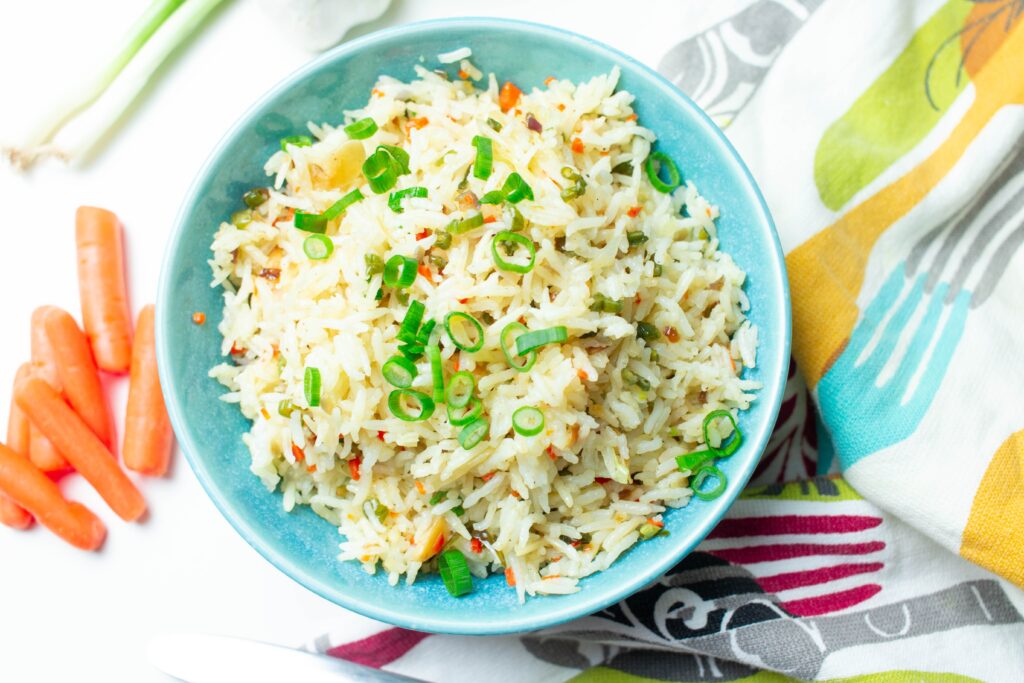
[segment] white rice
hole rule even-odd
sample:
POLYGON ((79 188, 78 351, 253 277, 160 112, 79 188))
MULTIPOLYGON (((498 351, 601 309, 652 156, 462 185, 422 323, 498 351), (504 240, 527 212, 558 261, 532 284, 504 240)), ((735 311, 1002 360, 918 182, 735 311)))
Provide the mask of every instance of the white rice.
MULTIPOLYGON (((642 169, 655 135, 634 120, 629 92, 616 91, 618 70, 580 84, 557 80, 524 96, 507 114, 498 107, 498 82, 490 74, 485 91, 417 66, 418 79, 408 84, 382 76, 364 109, 344 113, 348 122, 371 116, 381 128, 369 139, 351 143, 341 127, 309 124, 315 144, 276 152, 265 166, 274 183, 251 223, 241 229, 223 222, 212 244, 213 285, 224 289, 223 353, 232 359, 210 372, 230 390, 224 395, 254 424, 244 440, 252 456, 251 470, 271 489, 282 490, 285 509, 304 503, 340 528, 340 559, 360 562, 367 572, 384 571, 392 584, 436 568, 435 541, 463 552, 477 577, 507 568, 519 595, 576 592, 578 579, 606 568, 640 538, 640 527, 689 502, 688 473, 677 470, 674 457, 701 448, 703 417, 713 409, 745 410, 759 385, 738 375, 754 365, 757 331, 745 319, 744 273, 717 246, 714 208, 688 183, 669 195, 655 192, 642 169), (426 317, 438 320, 458 309, 485 321, 486 346, 476 354, 460 352, 441 334, 447 376, 458 367, 475 373, 491 432, 471 450, 461 448, 442 404, 426 422, 404 422, 390 414, 381 366, 397 352, 396 333, 407 309, 392 290, 376 301, 381 275, 367 279, 366 254, 446 258, 444 271, 418 277, 408 293, 426 305, 426 317), (511 210, 485 205, 480 209, 491 223, 454 238, 448 250, 434 248, 436 237, 452 220, 476 211, 459 203, 461 181, 478 197, 501 186, 512 171, 520 172, 536 196, 517 205, 536 248, 536 266, 526 275, 496 270, 489 247, 496 232, 510 227, 511 210), (429 196, 405 200, 403 214, 388 209, 388 194, 373 194, 358 169, 379 144, 399 145, 409 153, 411 173, 400 178, 397 187, 425 186, 429 196), (568 327, 569 342, 543 347, 531 372, 510 370, 498 344, 500 330, 521 317, 530 328, 568 327), (321 212, 356 186, 366 196, 327 228, 335 250, 327 260, 313 261, 302 252, 306 233, 293 227, 292 210, 321 212), (538 406, 547 418, 544 431, 534 438, 517 435, 511 428, 511 412, 524 405, 538 406), (494 140, 494 170, 486 181, 467 176, 476 153, 471 139, 478 134, 494 140), (302 385, 305 368, 318 367, 322 380, 320 406, 309 408, 302 385), (581 199, 561 199, 566 165, 580 172, 588 185, 581 199), (589 310, 596 292, 625 303, 619 315, 589 310), (635 321, 652 322, 663 334, 652 344, 636 337, 635 321), (626 369, 651 385, 647 392, 622 379, 626 369), (626 232, 640 230, 649 240, 630 248, 626 232), (529 113, 544 125, 540 134, 524 125, 529 113), (297 408, 286 417, 278 412, 282 400, 297 408), (438 504, 428 502, 438 490, 449 494, 438 504), (583 154, 572 153, 573 139, 583 142, 583 154), (669 326, 678 332, 678 342, 665 339, 669 326), (611 173, 627 161, 632 173, 611 173)), ((430 393, 430 368, 423 358, 413 388, 430 393)), ((478 73, 459 50, 445 56, 473 78, 478 73)), ((729 435, 711 433, 713 443, 729 435)))

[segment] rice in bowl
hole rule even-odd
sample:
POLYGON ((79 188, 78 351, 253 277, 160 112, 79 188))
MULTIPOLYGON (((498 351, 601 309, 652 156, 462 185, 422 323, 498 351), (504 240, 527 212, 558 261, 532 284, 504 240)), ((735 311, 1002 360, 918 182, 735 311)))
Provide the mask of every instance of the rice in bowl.
MULTIPOLYGON (((381 76, 364 108, 344 113, 349 122, 373 119, 376 131, 356 141, 341 127, 309 124, 310 141, 295 138, 266 162, 273 186, 246 195, 251 207, 221 225, 212 244, 213 285, 224 288, 223 353, 232 359, 210 371, 253 425, 244 437, 254 471, 271 490, 280 488, 286 510, 303 503, 340 528, 342 560, 359 561, 368 572, 384 571, 392 584, 436 569, 439 550, 458 549, 476 577, 503 571, 522 601, 526 595, 576 592, 578 579, 606 568, 634 543, 659 532, 663 510, 689 504, 689 471, 678 467, 675 457, 707 448, 701 427, 712 410, 745 410, 759 386, 740 374, 754 364, 758 331, 745 320, 744 272, 717 246, 716 211, 689 182, 668 194, 656 190, 643 168, 656 136, 637 122, 630 93, 616 90, 618 71, 579 84, 555 79, 510 103, 492 74, 479 90, 480 71, 463 58, 457 80, 419 66, 412 83, 381 76), (434 328, 446 382, 456 370, 472 373, 487 428, 477 444, 464 448, 442 402, 424 421, 402 421, 388 405, 394 388, 381 373, 386 362, 400 353, 399 330, 412 302, 420 302, 434 328), (425 187, 426 197, 411 196, 389 206, 390 192, 374 193, 362 172, 363 163, 383 145, 405 150, 408 168, 391 190, 425 187), (568 340, 541 346, 526 373, 512 368, 500 344, 501 331, 518 320, 530 330, 565 327, 568 340), (357 188, 363 198, 323 224, 329 251, 308 252, 309 232, 296 228, 296 215, 322 213, 357 188), (454 310, 472 315, 483 327, 483 346, 476 353, 458 349, 441 322, 454 310), (514 229, 535 248, 533 268, 524 273, 500 269, 495 259, 524 264, 522 254, 506 254, 493 244, 496 234, 514 229), (396 255, 414 259, 419 272, 408 288, 383 286, 378 264, 396 255), (515 432, 512 413, 526 405, 542 410, 545 426, 533 437, 515 432), (478 202, 505 187, 517 172, 534 198, 488 204, 478 202), (488 178, 477 178, 478 136, 491 139, 493 166, 488 178), (480 214, 484 223, 452 235, 452 223, 480 214), (312 406, 306 378, 314 367, 320 380, 312 406)), ((414 355, 417 372, 410 389, 432 395, 430 359, 414 355)), ((721 419, 708 427, 711 447, 730 437, 731 424, 721 419)))

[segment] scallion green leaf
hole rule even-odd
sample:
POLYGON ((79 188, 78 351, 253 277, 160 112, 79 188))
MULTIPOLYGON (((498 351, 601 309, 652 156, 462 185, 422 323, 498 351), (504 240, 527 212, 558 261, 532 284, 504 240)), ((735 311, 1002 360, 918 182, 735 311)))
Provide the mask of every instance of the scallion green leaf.
POLYGON ((321 375, 319 369, 315 367, 306 367, 304 373, 303 385, 304 393, 307 403, 311 407, 319 407, 321 398, 321 375))
POLYGON ((556 326, 549 328, 525 332, 516 338, 516 350, 518 355, 525 355, 545 345, 555 343, 565 342, 568 338, 567 328, 563 326, 556 326))
POLYGON ((534 268, 536 257, 536 247, 530 238, 522 234, 506 230, 497 233, 492 240, 491 247, 492 257, 497 268, 501 270, 523 274, 530 272, 534 268), (525 264, 507 260, 498 251, 498 244, 503 244, 511 246, 522 246, 529 255, 529 260, 525 264))
POLYGON ((512 425, 514 430, 519 434, 525 436, 534 436, 538 434, 543 430, 545 423, 544 415, 538 408, 531 406, 523 406, 514 411, 512 417, 512 425))
POLYGON ((512 322, 505 326, 499 337, 500 346, 510 367, 519 372, 527 372, 536 361, 536 352, 532 351, 522 356, 514 352, 519 336, 528 332, 526 326, 518 322, 512 322))
POLYGON ((331 255, 334 249, 333 241, 325 235, 321 234, 311 234, 303 241, 303 250, 307 257, 313 260, 325 260, 331 255))
POLYGON ((371 137, 378 130, 378 126, 372 118, 367 117, 352 123, 344 127, 344 130, 350 139, 357 140, 365 139, 371 137))
POLYGON ((472 592, 472 579, 466 559, 460 551, 452 549, 441 554, 438 563, 438 569, 447 590, 455 598, 472 592))
POLYGON ((707 501, 713 500, 721 496, 727 488, 728 482, 726 475, 717 466, 706 464, 701 466, 694 472, 690 483, 690 487, 697 498, 707 501), (702 487, 708 478, 713 478, 717 480, 717 484, 713 489, 707 490, 702 487))
POLYGON ((403 213, 404 210, 401 205, 402 200, 408 198, 424 198, 428 196, 428 191, 426 187, 419 186, 415 186, 396 191, 391 193, 388 200, 388 205, 391 210, 397 213, 403 213))
POLYGON ((473 166, 473 173, 476 178, 485 180, 490 177, 493 165, 493 149, 491 139, 483 136, 475 136, 472 141, 477 150, 476 157, 473 166))
POLYGON ((704 439, 708 449, 714 453, 716 457, 724 458, 733 455, 738 449, 742 443, 743 438, 735 419, 730 411, 724 409, 720 409, 711 412, 705 416, 702 427, 704 439), (721 444, 716 448, 711 446, 708 437, 708 429, 712 421, 723 417, 731 422, 733 429, 733 434, 729 441, 721 444))
POLYGON ((320 214, 312 214, 297 210, 294 217, 294 227, 309 232, 324 233, 328 222, 338 217, 352 205, 366 198, 359 189, 355 189, 345 195, 320 214))
POLYGON ((482 414, 483 410, 483 404, 481 400, 474 395, 465 406, 461 407, 447 406, 447 413, 450 424, 454 426, 463 426, 472 422, 482 414))
POLYGON ((382 367, 382 376, 393 386, 404 389, 410 387, 413 381, 418 374, 414 363, 406 357, 400 355, 396 355, 387 360, 382 367))
POLYGON ((474 448, 477 445, 485 438, 489 431, 490 426, 488 421, 484 418, 478 417, 464 426, 457 437, 461 447, 467 450, 474 448))
POLYGON ((475 389, 475 376, 467 371, 463 370, 453 374, 449 379, 445 392, 445 401, 449 407, 461 408, 467 405, 473 397, 475 389))
POLYGON ((513 172, 507 178, 502 187, 501 191, 507 201, 513 204, 518 203, 524 199, 534 200, 534 194, 531 187, 525 181, 519 173, 513 172))
POLYGON ((401 255, 394 255, 386 262, 383 274, 383 281, 386 286, 402 289, 408 287, 413 284, 417 275, 418 264, 416 260, 410 257, 406 257, 401 255))
POLYGON ((293 135, 280 139, 280 145, 282 150, 286 152, 289 145, 297 147, 307 147, 313 145, 313 139, 307 135, 293 135))
POLYGON ((484 345, 484 334, 482 326, 472 315, 459 311, 448 313, 444 319, 444 328, 452 342, 457 348, 469 352, 479 351, 484 345), (465 323, 474 332, 475 341, 459 331, 456 327, 460 321, 465 323))
POLYGON ((655 151, 650 154, 645 163, 645 170, 649 180, 656 190, 663 193, 670 193, 681 185, 681 176, 678 168, 672 159, 664 153, 660 151, 655 151), (668 181, 663 181, 659 174, 662 169, 668 174, 668 181), (655 167, 656 162, 660 167, 655 167))
POLYGON ((425 351, 430 362, 432 382, 432 398, 435 403, 443 403, 445 394, 444 387, 444 380, 442 360, 438 344, 434 343, 427 346, 425 351))
POLYGON ((435 410, 435 404, 431 397, 421 392, 409 389, 395 389, 388 395, 388 406, 393 415, 403 421, 422 421, 430 418, 435 410), (411 413, 405 408, 404 401, 411 399, 418 403, 419 408, 417 412, 411 413))

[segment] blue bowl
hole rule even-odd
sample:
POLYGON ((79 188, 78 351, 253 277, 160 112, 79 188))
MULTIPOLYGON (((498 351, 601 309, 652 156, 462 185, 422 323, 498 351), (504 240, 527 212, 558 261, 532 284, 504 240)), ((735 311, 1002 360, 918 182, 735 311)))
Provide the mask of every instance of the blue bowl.
POLYGON ((461 634, 502 634, 543 628, 600 610, 655 581, 708 535, 747 481, 767 442, 780 405, 789 363, 790 311, 783 255, 768 209, 750 173, 723 134, 695 104, 649 68, 607 46, 564 30, 518 21, 475 18, 426 22, 385 30, 339 46, 297 71, 259 100, 225 136, 198 175, 185 200, 162 269, 157 308, 156 337, 160 374, 168 410, 182 450, 211 499, 247 542, 288 576, 325 598, 363 615, 415 630, 461 634), (620 67, 621 87, 635 94, 639 119, 659 136, 659 147, 680 163, 682 171, 710 201, 720 206, 719 232, 722 246, 749 275, 745 290, 751 302, 750 318, 761 330, 757 368, 746 375, 765 385, 753 407, 739 416, 745 444, 734 456, 720 465, 730 481, 726 494, 711 502, 698 501, 665 515, 670 535, 635 545, 608 570, 582 580, 578 594, 532 598, 520 605, 500 574, 476 581, 474 593, 458 599, 450 598, 438 576, 423 576, 413 585, 388 586, 384 574, 368 575, 355 563, 337 561, 339 536, 335 528, 305 507, 286 514, 279 494, 270 494, 249 470, 250 457, 240 438, 250 426, 236 407, 217 400, 224 388, 206 375, 221 360, 218 327, 222 305, 220 290, 210 288, 209 247, 218 224, 239 207, 242 192, 267 182, 261 166, 284 136, 305 130, 306 121, 339 121, 342 110, 361 106, 380 73, 410 80, 422 55, 432 64, 435 55, 463 46, 471 47, 476 66, 529 90, 552 74, 578 82, 620 67), (189 322, 193 311, 205 311, 209 322, 201 327, 189 322))

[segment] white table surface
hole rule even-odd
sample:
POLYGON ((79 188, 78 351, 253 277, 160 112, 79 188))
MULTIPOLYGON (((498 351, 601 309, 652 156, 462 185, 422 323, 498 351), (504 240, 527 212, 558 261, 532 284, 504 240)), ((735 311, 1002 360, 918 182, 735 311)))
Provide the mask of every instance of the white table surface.
MULTIPOLYGON (((108 526, 108 540, 100 553, 79 552, 37 526, 25 533, 0 528, 0 681, 164 681, 145 659, 145 645, 154 634, 175 631, 221 633, 288 644, 301 643, 324 631, 369 634, 380 625, 327 602, 288 579, 257 555, 233 530, 211 504, 178 453, 168 478, 140 482, 152 513, 143 525, 121 523, 77 475, 61 483, 66 495, 92 508, 108 526)), ((113 209, 125 223, 133 310, 155 299, 159 264, 180 200, 204 158, 223 132, 253 100, 313 55, 283 38, 254 0, 235 0, 213 16, 199 36, 177 55, 127 116, 113 139, 91 163, 79 169, 50 163, 24 176, 0 167, 4 244, 0 277, 3 325, 0 343, 0 414, 6 416, 11 393, 6 388, 18 365, 29 357, 29 313, 40 304, 57 304, 79 314, 73 231, 74 207, 85 203, 113 209)), ((0 3, 0 103, 0 140, 9 140, 72 83, 90 73, 148 0, 98 0, 94 2, 38 0, 0 3)), ((654 65, 668 47, 745 2, 694 3, 691 16, 700 20, 683 27, 656 21, 660 10, 679 1, 543 0, 395 0, 383 18, 352 32, 350 36, 409 21, 446 16, 499 15, 545 22, 586 33, 654 65)), ((112 406, 120 424, 127 384, 119 380, 113 388, 112 406)))

